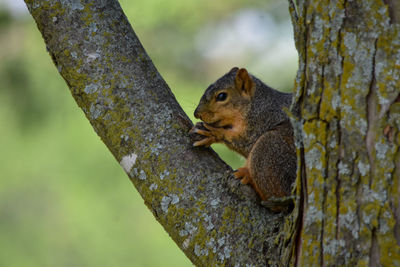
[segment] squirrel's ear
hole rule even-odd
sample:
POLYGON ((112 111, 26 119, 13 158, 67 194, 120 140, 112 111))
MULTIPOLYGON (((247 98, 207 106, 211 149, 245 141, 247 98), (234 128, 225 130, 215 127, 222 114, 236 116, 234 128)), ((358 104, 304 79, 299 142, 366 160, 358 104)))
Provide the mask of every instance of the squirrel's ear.
POLYGON ((243 94, 251 97, 252 96, 253 96, 255 89, 255 85, 252 79, 245 68, 242 68, 237 71, 235 79, 235 85, 238 90, 243 94))

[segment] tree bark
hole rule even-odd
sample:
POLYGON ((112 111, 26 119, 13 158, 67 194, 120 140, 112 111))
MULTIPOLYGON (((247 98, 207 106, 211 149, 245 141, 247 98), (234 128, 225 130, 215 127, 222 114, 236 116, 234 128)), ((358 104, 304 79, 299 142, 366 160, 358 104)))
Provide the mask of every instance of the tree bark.
POLYGON ((53 61, 70 89, 73 96, 88 118, 94 129, 129 176, 145 203, 172 238, 194 264, 204 266, 224 265, 231 266, 262 266, 268 264, 276 265, 288 258, 292 250, 293 220, 284 225, 284 215, 271 213, 259 204, 253 191, 233 178, 231 169, 210 149, 193 148, 188 133, 192 125, 143 48, 128 22, 117 1, 112 0, 92 1, 75 0, 63 1, 57 0, 35 1, 25 0, 27 5, 40 30, 53 61))
POLYGON ((295 38, 300 60, 295 86, 295 100, 301 111, 301 118, 294 123, 299 137, 301 154, 299 167, 303 172, 303 192, 304 196, 301 241, 298 248, 297 261, 300 266, 331 265, 360 266, 400 266, 400 216, 399 195, 400 153, 398 148, 400 143, 400 74, 400 36, 397 15, 397 1, 328 1, 309 0, 295 2, 290 0, 290 9, 295 32, 295 38))

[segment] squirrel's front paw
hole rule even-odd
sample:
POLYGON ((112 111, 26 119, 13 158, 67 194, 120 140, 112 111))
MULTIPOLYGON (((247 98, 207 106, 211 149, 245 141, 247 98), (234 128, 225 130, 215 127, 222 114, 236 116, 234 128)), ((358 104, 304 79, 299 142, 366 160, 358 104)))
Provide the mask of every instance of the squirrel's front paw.
POLYGON ((210 131, 205 128, 203 123, 202 122, 198 122, 189 132, 189 134, 193 142, 193 146, 205 146, 207 147, 216 142, 215 138, 210 131))

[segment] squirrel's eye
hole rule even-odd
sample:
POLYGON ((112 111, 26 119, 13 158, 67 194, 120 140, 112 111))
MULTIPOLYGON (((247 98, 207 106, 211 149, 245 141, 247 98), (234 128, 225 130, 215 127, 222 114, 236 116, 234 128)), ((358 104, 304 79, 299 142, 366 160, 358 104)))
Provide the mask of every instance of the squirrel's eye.
POLYGON ((223 101, 227 98, 227 94, 223 92, 224 93, 219 93, 216 97, 216 101, 223 101))

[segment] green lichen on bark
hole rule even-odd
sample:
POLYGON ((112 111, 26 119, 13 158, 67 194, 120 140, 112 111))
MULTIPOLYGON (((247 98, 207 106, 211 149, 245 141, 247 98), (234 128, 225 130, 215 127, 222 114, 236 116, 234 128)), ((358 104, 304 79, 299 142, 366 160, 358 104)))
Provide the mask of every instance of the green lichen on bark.
POLYGON ((301 253, 298 262, 305 266, 321 264, 328 265, 364 265, 380 263, 386 266, 400 265, 400 245, 395 236, 396 227, 399 223, 398 178, 398 151, 399 143, 396 137, 400 129, 398 123, 394 123, 392 110, 396 103, 399 93, 399 26, 390 20, 388 6, 382 1, 312 1, 290 1, 292 18, 296 31, 295 38, 300 60, 296 84, 296 100, 301 109, 300 131, 303 136, 304 160, 300 164, 305 169, 306 195, 304 206, 301 253))

